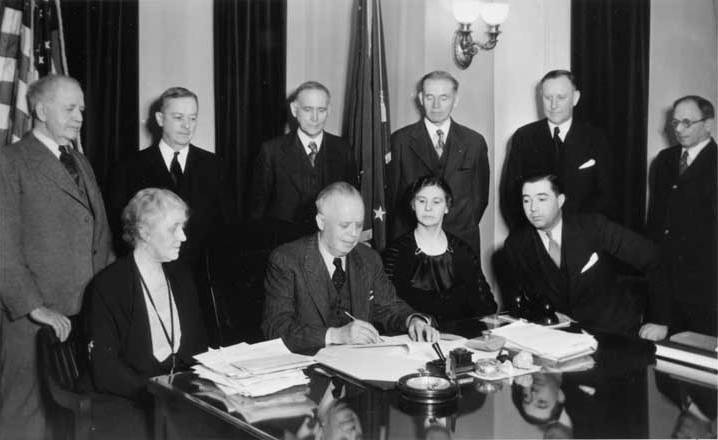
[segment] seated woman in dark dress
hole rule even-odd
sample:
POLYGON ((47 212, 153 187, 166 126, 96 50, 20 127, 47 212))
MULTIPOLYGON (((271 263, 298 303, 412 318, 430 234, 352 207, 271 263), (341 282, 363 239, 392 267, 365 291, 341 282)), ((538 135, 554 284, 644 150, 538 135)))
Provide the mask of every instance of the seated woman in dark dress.
POLYGON ((479 258, 468 244, 442 229, 443 219, 451 207, 452 197, 451 189, 443 178, 431 175, 420 178, 411 188, 411 207, 417 218, 416 229, 398 238, 388 246, 384 253, 384 264, 387 275, 395 285, 398 295, 418 311, 432 315, 438 322, 439 328, 445 330, 451 322, 495 313, 497 307, 490 289, 483 274, 479 258))
POLYGON ((183 231, 188 215, 187 205, 176 194, 164 189, 148 188, 140 191, 133 197, 122 213, 123 237, 134 250, 128 255, 119 259, 96 276, 90 286, 87 315, 87 325, 90 338, 90 368, 95 390, 105 395, 103 414, 92 414, 101 438, 146 438, 148 417, 146 410, 152 404, 145 386, 149 378, 178 371, 193 363, 192 356, 207 349, 206 331, 200 316, 194 283, 189 271, 168 263, 178 258, 181 244, 186 238, 183 231))

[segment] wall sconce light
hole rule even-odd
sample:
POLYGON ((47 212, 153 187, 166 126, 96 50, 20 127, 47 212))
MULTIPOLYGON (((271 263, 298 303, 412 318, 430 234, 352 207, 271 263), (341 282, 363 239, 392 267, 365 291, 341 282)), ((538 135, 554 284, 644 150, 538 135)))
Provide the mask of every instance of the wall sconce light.
POLYGON ((452 0, 452 6, 454 15, 459 24, 459 29, 455 31, 453 43, 454 60, 459 68, 466 69, 471 63, 473 56, 477 54, 479 50, 491 50, 496 46, 500 32, 499 27, 507 18, 509 11, 509 3, 497 1, 482 2, 478 0, 452 0), (470 24, 478 19, 479 15, 488 26, 488 32, 489 39, 484 43, 472 41, 470 24))

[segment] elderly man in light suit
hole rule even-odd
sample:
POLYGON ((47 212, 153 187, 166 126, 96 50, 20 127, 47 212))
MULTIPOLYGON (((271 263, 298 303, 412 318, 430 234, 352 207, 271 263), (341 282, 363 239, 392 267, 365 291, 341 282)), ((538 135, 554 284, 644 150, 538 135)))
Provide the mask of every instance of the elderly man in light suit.
POLYGON ((89 162, 69 145, 77 137, 83 121, 84 95, 77 81, 67 76, 53 75, 37 80, 28 88, 28 99, 34 120, 34 129, 18 142, 0 150, 0 280, 0 439, 32 438, 42 439, 45 435, 45 419, 39 387, 35 345, 35 335, 40 325, 50 325, 61 340, 66 340, 71 330, 71 317, 80 311, 84 289, 88 281, 112 259, 109 228, 101 195, 89 162))

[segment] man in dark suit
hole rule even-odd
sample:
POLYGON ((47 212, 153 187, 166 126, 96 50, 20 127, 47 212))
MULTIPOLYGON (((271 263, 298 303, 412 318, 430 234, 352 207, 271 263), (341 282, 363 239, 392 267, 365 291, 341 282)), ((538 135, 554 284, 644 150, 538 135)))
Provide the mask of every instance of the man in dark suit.
POLYGON ((711 133, 715 123, 714 107, 710 102, 698 96, 685 96, 674 102, 672 126, 679 144, 661 151, 653 162, 647 230, 651 238, 659 244, 661 256, 666 268, 670 303, 658 318, 663 320, 664 326, 643 328, 647 337, 656 340, 664 338, 667 334, 687 330, 716 335, 716 325, 718 293, 716 270, 718 266, 717 252, 718 240, 717 147, 711 133))
POLYGON ((360 193, 346 182, 336 182, 321 191, 316 200, 318 232, 277 248, 270 257, 265 279, 265 305, 261 328, 268 339, 281 337, 290 350, 304 352, 316 350, 330 344, 356 344, 379 342, 379 334, 373 323, 385 332, 408 332, 411 339, 433 341, 438 340, 438 332, 429 325, 429 318, 417 313, 396 295, 394 287, 385 275, 380 256, 372 249, 364 245, 357 246, 363 228, 364 206, 360 193))
POLYGON ((181 197, 190 207, 190 217, 185 229, 187 239, 182 245, 179 260, 171 264, 185 265, 192 270, 197 284, 200 303, 212 345, 216 346, 219 341, 219 319, 210 289, 207 274, 206 258, 214 239, 213 232, 220 231, 231 215, 222 181, 222 169, 215 155, 190 143, 197 127, 198 108, 198 98, 192 91, 181 87, 173 87, 164 91, 158 100, 161 106, 154 116, 162 134, 158 142, 138 152, 118 166, 112 180, 110 195, 110 207, 112 222, 115 230, 116 246, 122 251, 120 219, 122 209, 139 190, 150 187, 169 189, 181 197))
POLYGON ((560 178, 566 189, 566 202, 562 210, 568 214, 580 212, 599 212, 611 218, 614 214, 612 156, 605 136, 602 131, 588 124, 573 119, 573 110, 581 97, 573 74, 565 70, 555 70, 547 73, 540 82, 540 95, 546 118, 521 127, 514 133, 506 160, 501 183, 501 210, 510 230, 527 223, 520 204, 522 183, 525 177, 539 173, 554 174, 560 178))
POLYGON ((394 239, 415 226, 415 216, 411 210, 408 191, 412 183, 419 178, 429 174, 441 176, 447 181, 454 195, 452 208, 444 220, 444 226, 447 230, 470 244, 476 252, 480 252, 479 222, 488 203, 489 177, 489 168, 486 143, 482 135, 453 121, 450 116, 458 100, 458 82, 449 72, 435 71, 427 74, 421 79, 418 97, 424 112, 423 120, 397 130, 391 137, 391 155, 387 167, 387 204, 389 208, 390 226, 390 236, 394 239))
POLYGON ((345 140, 324 130, 329 111, 330 99, 329 90, 319 82, 309 81, 300 85, 290 97, 290 106, 292 114, 296 119, 298 126, 296 131, 270 140, 263 144, 257 158, 253 176, 250 219, 263 223, 265 232, 276 235, 271 244, 281 244, 315 231, 314 214, 314 201, 320 190, 329 184, 338 181, 345 181, 355 185, 357 181, 357 170, 351 148, 345 140))
POLYGON ((40 325, 50 325, 60 340, 66 340, 71 330, 71 317, 79 313, 84 290, 88 281, 112 260, 110 233, 102 197, 90 164, 84 156, 73 149, 71 142, 77 138, 83 121, 84 95, 77 81, 67 76, 51 75, 43 78, 30 85, 27 95, 34 122, 34 129, 19 142, 0 149, 0 332, 0 439, 44 438, 46 425, 38 379, 35 336, 40 325))
POLYGON ((513 231, 506 240, 504 249, 513 276, 506 287, 508 299, 524 294, 530 301, 542 303, 547 301, 558 311, 589 327, 612 333, 635 334, 638 329, 640 311, 633 297, 625 292, 617 282, 617 275, 608 256, 612 256, 648 274, 652 294, 657 296, 661 285, 657 250, 650 241, 608 220, 600 214, 563 215, 562 207, 567 200, 555 175, 540 175, 527 178, 522 187, 522 205, 529 224, 513 231))

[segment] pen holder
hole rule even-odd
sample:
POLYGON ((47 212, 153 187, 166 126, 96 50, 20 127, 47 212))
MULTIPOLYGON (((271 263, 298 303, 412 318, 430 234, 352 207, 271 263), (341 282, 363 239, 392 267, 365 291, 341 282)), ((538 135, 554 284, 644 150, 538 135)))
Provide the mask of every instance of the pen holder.
MULTIPOLYGON (((457 348, 448 353, 456 375, 460 375, 468 373, 474 370, 474 365, 472 361, 472 353, 464 348, 457 348)), ((439 359, 427 362, 426 368, 430 373, 435 375, 446 376, 446 361, 439 359)))

